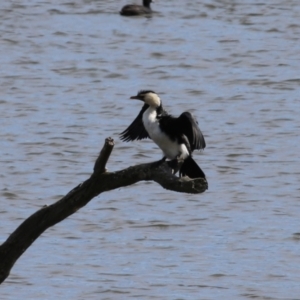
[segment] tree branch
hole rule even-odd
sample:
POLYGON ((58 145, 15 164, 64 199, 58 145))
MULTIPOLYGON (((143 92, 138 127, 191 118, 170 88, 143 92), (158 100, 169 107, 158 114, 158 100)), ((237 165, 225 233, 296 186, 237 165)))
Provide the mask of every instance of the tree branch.
POLYGON ((166 189, 179 192, 195 194, 204 192, 208 187, 206 180, 201 178, 196 179, 180 178, 172 174, 172 170, 167 162, 161 160, 157 162, 155 162, 133 166, 123 170, 115 172, 107 172, 105 167, 114 146, 114 142, 111 138, 107 138, 103 147, 94 165, 94 171, 89 179, 78 185, 59 201, 49 206, 45 206, 36 212, 24 221, 8 238, 0 247, 0 284, 8 277, 11 269, 17 260, 44 231, 50 227, 58 223, 74 213, 95 197, 104 192, 130 185, 143 180, 152 180, 156 182, 166 189))

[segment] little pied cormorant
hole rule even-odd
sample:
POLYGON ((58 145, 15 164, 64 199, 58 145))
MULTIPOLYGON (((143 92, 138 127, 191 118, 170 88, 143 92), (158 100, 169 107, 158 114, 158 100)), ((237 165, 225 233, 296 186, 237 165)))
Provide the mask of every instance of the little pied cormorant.
POLYGON ((143 0, 143 6, 134 4, 125 5, 121 10, 120 13, 120 15, 127 16, 135 16, 142 15, 151 14, 152 12, 150 5, 151 2, 154 2, 151 0, 143 0))
POLYGON ((142 90, 135 96, 133 96, 129 99, 137 99, 143 101, 144 104, 140 112, 136 118, 128 128, 120 134, 121 140, 126 141, 140 140, 146 138, 152 139, 161 149, 164 155, 164 159, 176 160, 179 159, 184 161, 179 171, 179 176, 187 176, 191 178, 205 178, 205 174, 193 159, 192 156, 192 152, 196 149, 204 149, 206 145, 204 137, 196 121, 190 112, 184 112, 177 118, 172 116, 163 109, 161 98, 153 91, 149 90, 142 90))

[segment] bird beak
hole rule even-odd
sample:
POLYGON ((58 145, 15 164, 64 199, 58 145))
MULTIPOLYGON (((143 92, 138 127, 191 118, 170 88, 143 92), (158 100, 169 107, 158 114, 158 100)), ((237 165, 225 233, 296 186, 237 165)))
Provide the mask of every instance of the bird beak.
MULTIPOLYGON (((138 96, 131 96, 130 99, 132 99, 141 100, 138 96)), ((143 101, 143 100, 142 99, 142 101, 143 101)))

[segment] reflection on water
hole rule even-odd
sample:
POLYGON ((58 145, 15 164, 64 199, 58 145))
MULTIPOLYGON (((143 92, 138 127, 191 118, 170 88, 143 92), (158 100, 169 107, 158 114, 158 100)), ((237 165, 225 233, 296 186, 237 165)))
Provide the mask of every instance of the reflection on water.
POLYGON ((110 170, 116 170, 147 161, 154 161, 161 157, 161 152, 150 140, 123 144, 117 137, 140 111, 139 103, 127 99, 141 88, 152 88, 160 94, 168 111, 176 115, 185 110, 193 111, 206 138, 207 146, 204 152, 195 153, 195 158, 207 175, 210 189, 202 195, 187 195, 166 191, 154 183, 145 182, 103 194, 73 216, 44 233, 20 259, 1 288, 4 299, 18 299, 25 293, 29 299, 67 299, 132 299, 169 299, 248 299, 298 299, 300 294, 299 281, 299 153, 299 68, 300 4, 296 1, 248 2, 208 0, 204 1, 158 1, 153 8, 158 11, 152 18, 124 18, 117 14, 123 4, 113 1, 41 2, 37 1, 7 2, 0 3, 1 31, 0 111, 1 117, 1 242, 25 219, 42 206, 56 201, 89 175, 99 150, 109 135, 117 141, 108 165, 110 170))

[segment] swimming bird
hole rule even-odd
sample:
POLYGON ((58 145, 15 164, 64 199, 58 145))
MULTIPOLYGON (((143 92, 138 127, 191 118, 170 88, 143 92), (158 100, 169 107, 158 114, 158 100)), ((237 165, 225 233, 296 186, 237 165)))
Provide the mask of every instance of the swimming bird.
POLYGON ((151 2, 154 2, 151 0, 143 0, 143 6, 134 4, 126 5, 121 9, 120 14, 124 16, 135 16, 140 15, 151 14, 152 12, 150 5, 151 2))
POLYGON ((204 149, 206 145, 204 137, 196 121, 190 112, 184 112, 177 118, 167 113, 164 109, 160 97, 153 90, 140 90, 136 96, 129 97, 132 99, 143 100, 144 104, 138 115, 128 128, 120 134, 121 140, 126 141, 141 140, 147 138, 152 139, 160 148, 163 152, 164 155, 163 160, 167 159, 172 160, 182 160, 183 162, 179 171, 180 176, 187 176, 191 178, 205 178, 205 174, 197 164, 192 157, 192 152, 196 149, 204 149))

